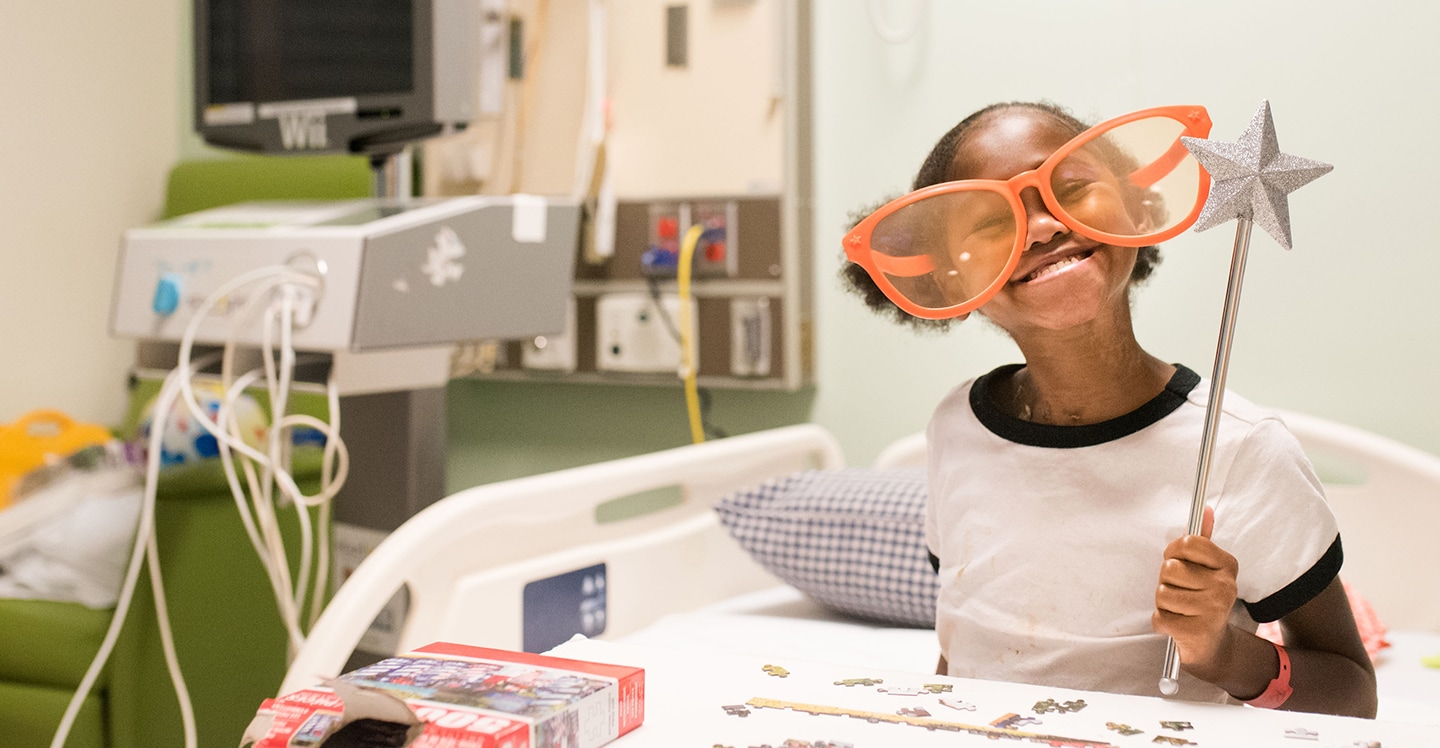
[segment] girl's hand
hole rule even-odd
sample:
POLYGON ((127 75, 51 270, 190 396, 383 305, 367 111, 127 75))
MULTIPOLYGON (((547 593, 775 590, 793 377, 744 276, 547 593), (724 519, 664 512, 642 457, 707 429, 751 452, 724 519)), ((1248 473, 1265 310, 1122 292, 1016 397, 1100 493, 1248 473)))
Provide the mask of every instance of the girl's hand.
POLYGON ((1165 550, 1156 595, 1156 609, 1152 616, 1153 629, 1174 638, 1183 668, 1205 681, 1223 661, 1229 631, 1229 616, 1236 600, 1238 564, 1235 558, 1210 540, 1214 523, 1213 508, 1206 506, 1201 534, 1182 537, 1172 542, 1165 550))

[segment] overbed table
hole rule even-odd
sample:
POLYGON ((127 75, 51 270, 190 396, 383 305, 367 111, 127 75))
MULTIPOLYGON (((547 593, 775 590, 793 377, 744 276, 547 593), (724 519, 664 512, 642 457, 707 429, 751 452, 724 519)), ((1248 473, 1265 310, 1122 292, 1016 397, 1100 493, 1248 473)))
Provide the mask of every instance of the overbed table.
POLYGON ((1387 722, 1093 692, 800 661, 778 660, 576 638, 549 652, 560 657, 636 666, 646 668, 645 724, 612 744, 619 748, 675 748, 687 746, 738 748, 800 746, 804 748, 893 748, 897 746, 961 746, 1036 745, 1090 748, 1168 745, 1277 748, 1432 748, 1440 743, 1440 726, 1387 722))

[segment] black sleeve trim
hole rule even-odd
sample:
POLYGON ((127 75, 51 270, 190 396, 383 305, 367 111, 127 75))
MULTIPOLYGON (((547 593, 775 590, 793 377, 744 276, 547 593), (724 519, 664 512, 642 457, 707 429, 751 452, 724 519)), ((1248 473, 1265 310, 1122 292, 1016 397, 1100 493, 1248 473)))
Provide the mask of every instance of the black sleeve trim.
POLYGON ((929 552, 927 548, 927 555, 931 566, 938 575, 940 568, 940 559, 933 552, 929 552))
POLYGON ((1327 587, 1337 577, 1343 562, 1343 554, 1340 536, 1338 534, 1327 551, 1309 570, 1277 592, 1262 600, 1255 602, 1244 602, 1248 613, 1257 622, 1264 623, 1279 620, 1307 603, 1327 587))

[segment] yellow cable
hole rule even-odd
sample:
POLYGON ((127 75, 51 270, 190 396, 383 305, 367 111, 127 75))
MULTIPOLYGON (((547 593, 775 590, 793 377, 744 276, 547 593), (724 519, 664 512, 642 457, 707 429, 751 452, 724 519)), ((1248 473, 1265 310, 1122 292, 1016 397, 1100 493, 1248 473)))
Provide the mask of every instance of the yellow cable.
POLYGON ((700 409, 696 376, 698 366, 695 360, 693 325, 690 310, 690 287, 692 258, 697 244, 703 232, 703 227, 697 224, 690 227, 685 236, 679 252, 677 274, 679 303, 678 322, 681 338, 681 375, 684 380, 687 408, 693 443, 702 443, 705 439, 700 409))

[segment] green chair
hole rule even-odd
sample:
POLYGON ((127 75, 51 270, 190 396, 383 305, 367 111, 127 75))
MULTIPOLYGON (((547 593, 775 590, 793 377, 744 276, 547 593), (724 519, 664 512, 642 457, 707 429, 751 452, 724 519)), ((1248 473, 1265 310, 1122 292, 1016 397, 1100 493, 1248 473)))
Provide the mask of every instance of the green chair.
MULTIPOLYGON (((193 704, 201 748, 235 746, 261 701, 275 692, 285 674, 287 641, 266 576, 243 530, 238 511, 217 464, 167 474, 158 487, 155 529, 177 652, 193 704)), ((114 612, 59 602, 0 600, 0 744, 8 748, 48 747, 64 711, 102 641, 114 612)), ((115 649, 100 680, 83 705, 66 745, 75 748, 144 748, 181 745, 181 715, 164 661, 148 578, 144 574, 115 649)), ((180 163, 170 172, 164 218, 244 200, 362 198, 372 194, 372 174, 367 158, 346 156, 284 157, 249 156, 180 163)), ((313 493, 319 480, 318 449, 297 453, 296 471, 303 489, 313 493)), ((132 387, 128 427, 137 421, 142 406, 158 391, 159 382, 139 380, 132 387)), ((294 408, 324 417, 324 397, 294 395, 294 408)), ((282 514, 282 530, 292 545, 298 545, 298 527, 292 513, 282 514)))
POLYGON ((168 218, 222 205, 251 200, 338 199, 371 197, 373 190, 373 174, 366 156, 243 156, 234 158, 180 162, 173 168, 168 176, 164 217, 168 218))

